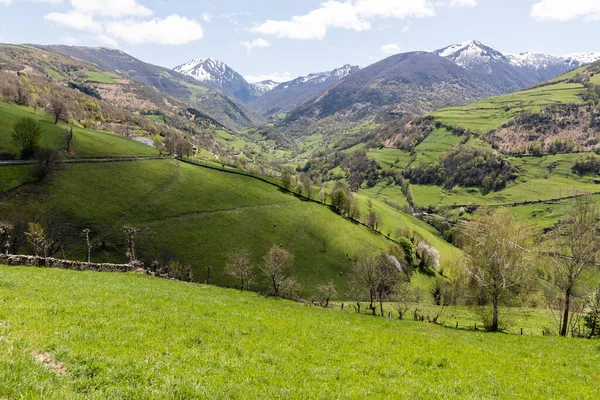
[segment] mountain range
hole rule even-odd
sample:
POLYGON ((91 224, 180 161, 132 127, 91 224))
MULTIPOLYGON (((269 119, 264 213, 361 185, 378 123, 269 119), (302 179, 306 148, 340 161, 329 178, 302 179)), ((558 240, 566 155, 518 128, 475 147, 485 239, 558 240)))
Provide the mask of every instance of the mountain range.
POLYGON ((362 69, 357 66, 348 65, 329 71, 306 75, 287 82, 266 81, 251 84, 239 73, 223 62, 212 58, 194 59, 171 69, 145 63, 119 50, 68 46, 39 46, 45 49, 96 64, 103 69, 121 74, 141 83, 151 86, 191 105, 232 130, 259 125, 263 118, 275 115, 285 115, 289 122, 304 118, 318 119, 333 116, 346 121, 353 121, 382 112, 402 115, 429 112, 441 107, 466 104, 485 97, 517 91, 550 79, 570 70, 600 59, 600 53, 582 53, 557 56, 529 52, 520 54, 504 53, 482 42, 471 40, 431 52, 414 52, 395 55, 362 69))

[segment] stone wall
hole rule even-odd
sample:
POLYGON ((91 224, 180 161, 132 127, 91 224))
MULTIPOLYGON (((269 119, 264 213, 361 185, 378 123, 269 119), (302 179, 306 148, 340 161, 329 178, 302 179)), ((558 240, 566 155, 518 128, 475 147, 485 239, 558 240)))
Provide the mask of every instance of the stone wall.
POLYGON ((101 264, 51 258, 39 257, 23 255, 0 255, 0 264, 12 266, 24 266, 41 267, 65 269, 71 270, 82 271, 109 272, 127 272, 136 270, 143 267, 143 263, 139 262, 128 264, 101 264))

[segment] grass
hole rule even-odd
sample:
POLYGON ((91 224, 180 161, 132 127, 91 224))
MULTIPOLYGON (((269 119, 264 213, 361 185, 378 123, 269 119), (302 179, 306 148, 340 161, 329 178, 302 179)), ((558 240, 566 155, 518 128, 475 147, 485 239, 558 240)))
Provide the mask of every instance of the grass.
POLYGON ((46 73, 52 78, 57 81, 62 81, 66 80, 66 77, 57 71, 52 68, 48 67, 47 69, 46 67, 46 73))
MULTIPOLYGON (((158 151, 151 147, 115 134, 89 130, 83 128, 75 127, 73 129, 75 142, 73 150, 74 157, 107 157, 130 156, 149 156, 158 155, 158 151)), ((66 130, 71 128, 61 122, 56 126, 52 117, 39 110, 34 115, 34 110, 29 107, 18 106, 0 101, 0 144, 0 148, 18 152, 19 149, 13 141, 11 135, 13 126, 19 119, 27 117, 32 118, 40 123, 42 134, 40 144, 44 146, 48 146, 62 148, 66 130)))
POLYGON ((132 274, 106 274, 25 268, 0 267, 0 396, 4 398, 87 399, 122 398, 159 399, 212 398, 361 399, 365 398, 392 399, 506 399, 523 398, 581 399, 596 398, 599 373, 600 349, 595 341, 480 333, 438 327, 429 324, 385 319, 332 311, 246 293, 163 280, 132 274), (37 361, 43 354, 46 365, 37 361))
POLYGON ((554 84, 526 90, 507 95, 485 99, 466 106, 446 108, 432 113, 435 118, 445 123, 470 129, 476 132, 483 133, 499 128, 503 124, 524 111, 539 111, 551 104, 564 103, 576 103, 581 102, 580 94, 585 90, 584 86, 578 83, 568 83, 560 82, 554 84))
POLYGON ((450 149, 461 142, 462 138, 459 136, 453 134, 444 128, 436 129, 417 146, 414 148, 417 153, 417 158, 413 164, 418 165, 424 162, 432 163, 437 162, 442 153, 450 149))
MULTIPOLYGON (((277 243, 295 255, 296 262, 293 271, 303 286, 303 295, 310 296, 318 284, 333 280, 343 293, 352 267, 351 258, 361 252, 387 248, 391 242, 366 228, 342 218, 324 206, 301 200, 272 186, 250 178, 167 160, 128 163, 78 164, 68 165, 44 183, 22 187, 6 196, 0 206, 0 214, 17 207, 32 219, 40 215, 52 215, 68 228, 71 239, 64 250, 69 258, 82 259, 86 253, 79 235, 83 227, 91 228, 93 242, 103 241, 104 246, 96 246, 92 256, 95 261, 124 262, 126 244, 121 229, 125 223, 139 228, 138 255, 154 259, 169 256, 194 267, 197 281, 205 281, 208 266, 212 266, 212 278, 215 283, 232 286, 237 283, 224 274, 225 257, 230 250, 243 247, 249 248, 254 265, 259 265, 270 247, 277 243)), ((0 182, 5 174, 13 175, 13 167, 2 167, 0 171, 0 182)), ((266 282, 257 282, 257 288, 266 287, 266 282)))
POLYGON ((101 71, 102 72, 90 71, 86 71, 86 81, 88 82, 106 84, 118 84, 118 80, 123 78, 118 75, 113 73, 101 71))
POLYGON ((380 149, 372 149, 368 151, 367 156, 371 159, 375 160, 383 168, 388 169, 394 167, 404 168, 407 167, 412 157, 409 151, 397 149, 387 148, 382 148, 380 149))
POLYGON ((161 115, 146 114, 144 117, 151 120, 155 122, 161 123, 165 123, 165 121, 163 115, 161 115))

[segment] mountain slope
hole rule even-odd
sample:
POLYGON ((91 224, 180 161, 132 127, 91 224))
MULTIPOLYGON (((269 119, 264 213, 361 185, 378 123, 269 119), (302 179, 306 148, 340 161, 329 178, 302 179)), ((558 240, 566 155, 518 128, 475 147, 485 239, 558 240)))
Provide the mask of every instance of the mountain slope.
POLYGON ((139 60, 121 51, 112 49, 69 46, 38 46, 42 48, 98 65, 102 69, 121 74, 136 81, 153 87, 198 109, 230 129, 238 130, 252 125, 259 122, 258 118, 241 104, 218 91, 203 85, 193 78, 180 74, 169 69, 149 64, 139 60))
MULTIPOLYGON (((334 213, 326 206, 302 200, 271 185, 249 177, 206 168, 190 165, 172 159, 140 162, 67 165, 48 180, 25 185, 1 195, 0 214, 5 221, 26 217, 28 221, 36 220, 45 225, 49 224, 67 238, 63 249, 68 258, 80 259, 82 255, 81 229, 91 228, 94 247, 91 258, 96 261, 122 262, 126 260, 122 228, 125 223, 140 229, 136 249, 138 255, 149 267, 154 260, 167 266, 169 261, 176 260, 193 268, 196 281, 206 281, 207 266, 212 266, 211 279, 213 283, 233 287, 237 282, 225 273, 226 254, 235 249, 247 248, 254 265, 258 265, 271 246, 277 243, 295 255, 293 272, 302 286, 302 294, 307 297, 315 293, 318 284, 333 280, 341 293, 345 292, 353 257, 360 252, 388 248, 392 243, 383 237, 334 213)), ((20 167, 1 167, 0 182, 15 174, 20 167)))
POLYGON ((294 80, 282 83, 273 88, 262 96, 249 103, 249 106, 258 113, 264 116, 269 116, 281 113, 286 113, 345 78, 359 70, 360 68, 356 66, 345 65, 332 71, 311 74, 307 76, 300 77, 294 80))
POLYGON ((238 73, 221 61, 210 58, 206 59, 193 59, 184 64, 177 66, 173 70, 184 75, 192 77, 206 86, 222 90, 226 94, 232 96, 245 103, 251 100, 255 97, 254 91, 251 85, 238 73))
POLYGON ((294 121, 300 118, 323 118, 335 116, 348 121, 356 121, 370 116, 384 108, 396 113, 405 114, 418 114, 451 105, 466 104, 476 99, 500 93, 502 92, 485 81, 475 77, 468 71, 447 59, 429 52, 412 52, 393 56, 353 73, 312 100, 307 102, 289 114, 288 121, 294 121))

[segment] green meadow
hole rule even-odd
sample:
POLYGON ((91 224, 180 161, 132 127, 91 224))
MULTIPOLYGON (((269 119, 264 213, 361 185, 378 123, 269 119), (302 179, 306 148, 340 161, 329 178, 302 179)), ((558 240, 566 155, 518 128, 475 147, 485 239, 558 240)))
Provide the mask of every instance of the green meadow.
POLYGON ((502 96, 482 100, 466 106, 445 108, 432 113, 435 118, 447 124, 462 127, 483 134, 497 128, 523 111, 530 111, 537 112, 552 104, 573 103, 581 102, 579 95, 583 93, 585 89, 583 85, 578 83, 566 83, 561 81, 552 85, 542 86, 502 96))
MULTIPOLYGON (((45 182, 21 186, 5 195, 0 202, 0 213, 20 210, 33 219, 41 216, 50 216, 66 226, 72 239, 64 249, 68 257, 82 260, 85 256, 84 242, 78 239, 83 228, 91 228, 93 243, 105 243, 95 247, 91 257, 96 261, 125 261, 126 242, 121 230, 125 223, 139 228, 138 255, 154 259, 169 256, 193 267, 197 281, 205 281, 208 266, 212 266, 212 278, 215 283, 232 286, 237 283, 223 273, 227 252, 247 246, 254 264, 259 264, 269 248, 275 244, 282 246, 295 255, 293 273, 303 286, 303 293, 307 296, 315 292, 316 285, 334 280, 340 292, 344 292, 353 258, 361 252, 387 248, 393 243, 365 227, 339 216, 326 206, 303 200, 276 187, 252 178, 191 165, 172 160, 140 161, 138 162, 65 165, 45 182)), ((23 167, 1 167, 0 180, 14 182, 23 174, 23 167)), ((266 287, 258 280, 256 288, 266 287)), ((393 226, 402 226, 400 221, 393 226)))
POLYGON ((181 399, 185 398, 236 399, 276 398, 281 399, 493 399, 592 399, 597 397, 600 355, 598 343, 594 341, 484 333, 329 310, 232 290, 165 280, 134 274, 107 274, 14 267, 0 267, 0 398, 87 399, 181 399))
MULTIPOLYGON (((73 127, 74 139, 73 156, 76 158, 99 157, 153 156, 158 155, 158 151, 151 147, 115 134, 90 130, 78 127, 73 127)), ((41 129, 41 145, 62 148, 64 144, 65 131, 71 127, 61 122, 57 125, 54 124, 54 119, 42 111, 34 112, 33 108, 18 106, 0 101, 0 148, 18 152, 19 148, 13 141, 11 135, 14 124, 21 118, 29 117, 40 123, 41 129)))

